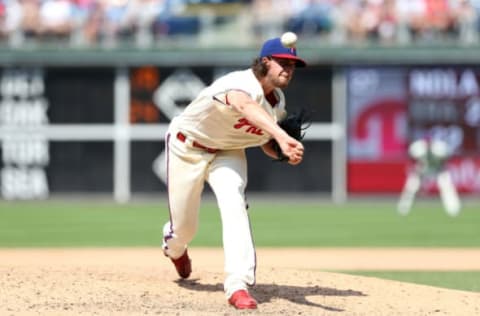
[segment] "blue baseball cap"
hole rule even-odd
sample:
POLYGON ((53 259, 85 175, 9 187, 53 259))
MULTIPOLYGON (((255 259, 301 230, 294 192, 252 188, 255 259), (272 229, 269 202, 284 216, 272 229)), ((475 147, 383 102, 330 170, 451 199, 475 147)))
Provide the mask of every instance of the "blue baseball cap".
POLYGON ((268 40, 263 44, 259 57, 267 57, 269 56, 277 58, 296 60, 296 67, 306 67, 306 62, 297 56, 296 48, 289 48, 282 45, 280 37, 276 37, 268 40))

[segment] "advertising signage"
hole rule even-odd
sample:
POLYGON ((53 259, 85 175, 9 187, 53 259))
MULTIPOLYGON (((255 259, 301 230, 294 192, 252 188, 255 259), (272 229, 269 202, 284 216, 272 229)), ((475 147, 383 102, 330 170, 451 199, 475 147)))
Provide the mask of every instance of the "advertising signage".
MULTIPOLYGON (((462 192, 480 192, 480 103, 480 68, 472 67, 418 67, 372 67, 350 68, 347 75, 348 125, 348 191, 354 193, 383 192, 399 192, 404 184, 406 174, 412 163, 407 152, 408 145, 413 141, 420 138, 439 138, 447 142, 453 155, 448 165, 457 188, 462 192)), ((435 190, 434 184, 427 181, 423 188, 428 192, 435 190)))

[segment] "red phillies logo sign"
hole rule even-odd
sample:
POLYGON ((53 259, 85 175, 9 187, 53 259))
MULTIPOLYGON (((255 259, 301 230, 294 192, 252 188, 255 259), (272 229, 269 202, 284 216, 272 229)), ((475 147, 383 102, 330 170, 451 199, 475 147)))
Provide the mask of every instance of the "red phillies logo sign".
POLYGON ((234 125, 235 130, 236 129, 240 129, 246 126, 247 126, 247 128, 244 132, 258 135, 263 135, 263 131, 259 128, 250 123, 246 118, 242 118, 240 119, 239 119, 237 124, 234 125))

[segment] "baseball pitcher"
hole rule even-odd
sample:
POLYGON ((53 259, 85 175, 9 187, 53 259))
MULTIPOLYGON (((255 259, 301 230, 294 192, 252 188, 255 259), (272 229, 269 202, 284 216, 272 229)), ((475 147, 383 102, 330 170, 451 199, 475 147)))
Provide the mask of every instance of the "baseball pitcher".
POLYGON ((296 36, 289 35, 267 40, 249 69, 229 73, 218 79, 205 89, 187 106, 183 112, 172 120, 166 134, 166 161, 168 196, 170 219, 164 226, 163 250, 165 255, 170 258, 181 278, 188 278, 192 270, 191 263, 187 249, 197 230, 201 197, 205 182, 209 183, 217 199, 223 227, 223 240, 226 277, 224 283, 225 294, 229 303, 238 309, 256 309, 257 303, 246 288, 255 284, 256 257, 245 197, 245 190, 247 183, 247 165, 245 149, 249 147, 260 146, 267 155, 275 159, 284 160, 293 166, 298 164, 303 160, 304 148, 299 137, 290 136, 277 122, 286 117, 285 99, 282 89, 287 87, 297 67, 303 67, 307 64, 298 57, 295 46, 296 36))

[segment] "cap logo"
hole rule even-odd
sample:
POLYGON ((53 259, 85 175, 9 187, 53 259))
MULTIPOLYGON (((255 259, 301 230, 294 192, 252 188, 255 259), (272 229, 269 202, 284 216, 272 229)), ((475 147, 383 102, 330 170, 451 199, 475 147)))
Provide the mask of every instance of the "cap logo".
POLYGON ((292 59, 296 61, 297 67, 305 67, 305 62, 301 58, 297 57, 297 52, 295 47, 285 47, 281 42, 281 38, 275 38, 268 40, 264 43, 259 56, 264 57, 271 56, 281 58, 292 59))

